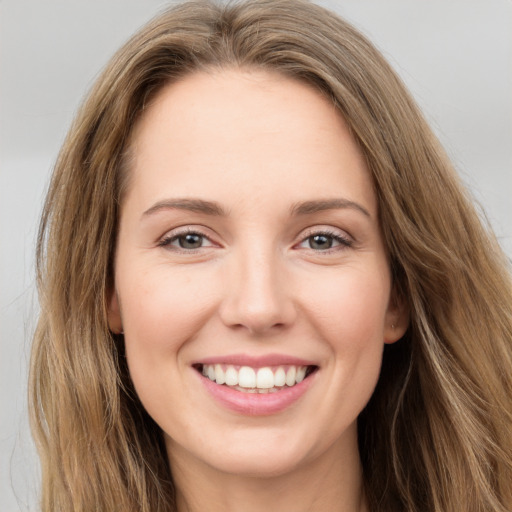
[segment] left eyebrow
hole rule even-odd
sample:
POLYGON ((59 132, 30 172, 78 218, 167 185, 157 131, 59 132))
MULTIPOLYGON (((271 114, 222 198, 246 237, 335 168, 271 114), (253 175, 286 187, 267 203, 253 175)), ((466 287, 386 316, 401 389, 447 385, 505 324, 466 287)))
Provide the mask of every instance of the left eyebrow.
POLYGON ((358 203, 347 199, 339 198, 334 198, 332 199, 326 199, 306 201, 294 204, 291 208, 291 214, 295 216, 306 215, 333 209, 350 209, 358 211, 371 219, 371 216, 368 210, 358 203))
POLYGON ((173 209, 190 211, 207 215, 218 216, 225 216, 227 215, 225 211, 218 203, 199 199, 180 198, 176 199, 169 199, 160 201, 156 203, 144 212, 141 216, 145 217, 163 210, 173 210, 173 209))

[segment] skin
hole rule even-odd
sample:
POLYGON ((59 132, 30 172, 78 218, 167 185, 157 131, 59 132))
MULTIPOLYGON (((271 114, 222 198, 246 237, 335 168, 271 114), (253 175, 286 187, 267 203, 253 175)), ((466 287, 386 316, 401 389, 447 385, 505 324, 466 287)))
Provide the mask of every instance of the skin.
POLYGON ((263 71, 222 70, 192 74, 162 90, 137 124, 132 138, 133 161, 128 190, 122 205, 115 265, 115 287, 110 300, 109 319, 111 330, 124 332, 130 374, 143 405, 163 430, 177 492, 179 510, 237 511, 242 510, 348 511, 365 510, 356 428, 358 416, 372 394, 378 378, 384 344, 399 340, 407 326, 407 314, 393 299, 389 267, 379 227, 377 202, 365 161, 340 114, 321 94, 299 82, 263 71), (240 354, 259 356, 271 353, 303 358, 319 366, 303 396, 291 406, 271 415, 251 416, 230 410, 209 395, 192 364, 205 358, 240 354), (180 248, 184 231, 199 233, 197 249, 180 248), (193 208, 182 200, 212 201, 222 212, 193 208), (315 245, 314 234, 324 235, 324 245, 315 245), (305 202, 316 202, 316 208, 296 207, 305 202))

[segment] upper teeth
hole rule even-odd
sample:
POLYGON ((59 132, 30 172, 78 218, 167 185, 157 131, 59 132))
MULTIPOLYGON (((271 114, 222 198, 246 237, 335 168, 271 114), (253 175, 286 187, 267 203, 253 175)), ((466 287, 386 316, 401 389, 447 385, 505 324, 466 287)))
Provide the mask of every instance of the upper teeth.
POLYGON ((219 364, 211 365, 204 364, 202 370, 203 375, 218 384, 225 384, 229 386, 238 386, 244 388, 270 389, 275 387, 292 386, 300 382, 305 378, 307 366, 294 366, 262 367, 257 369, 247 366, 236 367, 232 365, 223 365, 219 364))

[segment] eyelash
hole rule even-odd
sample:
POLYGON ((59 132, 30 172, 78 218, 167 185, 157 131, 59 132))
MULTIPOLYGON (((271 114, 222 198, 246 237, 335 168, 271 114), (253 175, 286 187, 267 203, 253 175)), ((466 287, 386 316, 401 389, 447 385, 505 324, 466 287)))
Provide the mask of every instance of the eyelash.
MULTIPOLYGON (((353 246, 353 241, 348 237, 332 231, 324 229, 317 231, 313 230, 298 243, 293 247, 300 247, 301 245, 310 241, 315 237, 326 237, 339 244, 335 246, 317 250, 311 247, 307 248, 317 253, 324 254, 328 254, 332 252, 342 250, 353 246)), ((173 247, 173 250, 189 253, 193 253, 203 248, 213 246, 214 244, 207 235, 196 229, 188 229, 172 234, 163 238, 158 244, 159 247, 170 247, 175 242, 188 235, 194 235, 201 238, 202 244, 206 240, 212 245, 202 246, 201 247, 195 248, 173 247)))
MULTIPOLYGON (((208 236, 196 229, 192 229, 190 228, 170 235, 163 238, 158 244, 159 247, 169 247, 173 242, 177 241, 181 238, 185 237, 188 235, 195 235, 199 237, 203 240, 208 240, 213 246, 213 242, 208 238, 208 236)), ((205 248, 202 246, 198 248, 189 249, 181 247, 174 247, 173 250, 180 251, 188 253, 192 253, 200 249, 205 248)))
POLYGON ((321 250, 316 250, 311 247, 308 248, 316 253, 323 254, 329 254, 332 252, 342 250, 353 246, 353 240, 348 237, 336 232, 331 231, 327 229, 322 229, 318 231, 312 231, 297 244, 299 246, 309 241, 315 237, 323 236, 332 239, 332 241, 336 242, 340 245, 321 250))

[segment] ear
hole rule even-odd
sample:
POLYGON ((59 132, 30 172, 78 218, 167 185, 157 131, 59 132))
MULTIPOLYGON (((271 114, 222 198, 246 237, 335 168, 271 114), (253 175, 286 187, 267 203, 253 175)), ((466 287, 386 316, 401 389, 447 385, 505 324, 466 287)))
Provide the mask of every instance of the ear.
POLYGON ((409 308, 404 298, 400 296, 399 297, 395 291, 392 291, 388 308, 385 318, 384 335, 384 343, 391 344, 397 341, 403 337, 409 325, 409 308))
POLYGON ((121 314, 117 292, 113 286, 107 298, 107 315, 109 328, 112 333, 117 334, 121 334, 123 331, 121 314))

